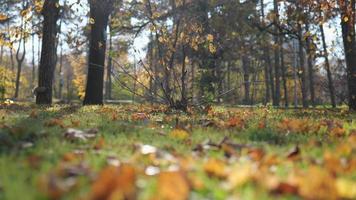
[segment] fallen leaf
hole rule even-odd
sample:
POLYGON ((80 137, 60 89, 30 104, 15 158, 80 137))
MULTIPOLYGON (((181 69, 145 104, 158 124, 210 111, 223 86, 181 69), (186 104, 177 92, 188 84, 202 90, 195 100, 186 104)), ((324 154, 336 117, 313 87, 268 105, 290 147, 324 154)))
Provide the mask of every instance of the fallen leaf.
POLYGON ((168 172, 162 172, 158 175, 157 186, 157 193, 155 197, 152 199, 163 200, 185 200, 189 199, 190 188, 189 183, 186 177, 183 172, 179 171, 170 171, 168 172))
POLYGON ((188 138, 190 137, 188 136, 190 136, 188 132, 182 129, 173 129, 169 134, 170 137, 177 139, 184 140, 188 138))
POLYGON ((222 178, 222 179, 227 177, 228 173, 227 175, 226 168, 226 164, 222 161, 214 158, 210 158, 204 165, 203 168, 206 174, 212 177, 222 178))
POLYGON ((109 166, 103 169, 100 173, 98 177, 92 186, 90 195, 90 199, 97 200, 104 200, 119 199, 132 200, 136 199, 136 171, 134 167, 128 164, 123 164, 118 167, 113 166, 109 166))
POLYGON ((96 137, 97 135, 98 130, 96 129, 91 129, 84 131, 76 129, 70 128, 64 133, 64 137, 69 140, 73 141, 75 140, 79 140, 86 141, 87 139, 91 139, 96 137))

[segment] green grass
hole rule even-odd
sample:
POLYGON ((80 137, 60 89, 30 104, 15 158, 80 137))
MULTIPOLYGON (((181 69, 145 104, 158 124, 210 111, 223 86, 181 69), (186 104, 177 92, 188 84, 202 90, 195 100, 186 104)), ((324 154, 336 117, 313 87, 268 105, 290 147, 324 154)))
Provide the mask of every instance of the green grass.
MULTIPOLYGON (((298 144, 301 148, 303 160, 292 163, 284 163, 276 167, 276 174, 281 177, 287 177, 293 168, 305 169, 312 163, 308 160, 321 160, 325 151, 332 151, 346 139, 350 131, 356 128, 356 115, 338 110, 281 110, 269 109, 267 115, 265 108, 253 109, 223 108, 223 107, 216 108, 217 116, 209 116, 203 113, 197 113, 192 115, 180 114, 165 114, 161 112, 154 112, 147 106, 110 106, 98 107, 58 106, 47 108, 39 108, 32 105, 6 106, 0 110, 0 178, 0 199, 16 200, 21 199, 49 199, 40 185, 41 177, 46 177, 62 164, 64 154, 75 151, 83 151, 82 160, 90 169, 91 173, 95 174, 106 166, 108 156, 114 156, 123 162, 131 162, 135 149, 135 144, 148 144, 175 155, 188 157, 192 155, 192 149, 199 144, 207 140, 218 143, 225 137, 229 137, 232 143, 250 145, 254 148, 261 148, 269 155, 275 154, 284 159, 287 152, 293 147, 298 144), (323 119, 332 119, 342 123, 346 131, 345 137, 337 138, 326 136, 326 133, 282 133, 275 128, 278 122, 285 118, 302 118, 317 123, 323 119), (73 126, 72 121, 79 121, 78 129, 98 128, 99 134, 94 140, 70 142, 63 137, 66 128, 73 126), (229 115, 237 114, 245 119, 244 112, 249 112, 244 129, 212 127, 208 128, 202 125, 202 119, 212 119, 226 122, 229 115), (182 125, 192 124, 192 128, 189 139, 183 140, 167 136, 174 126, 177 116, 182 125), (131 120, 131 113, 150 112, 150 120, 140 121, 131 120), (45 126, 45 122, 54 118, 60 119, 67 127, 63 128, 57 126, 49 127, 45 126), (29 164, 28 159, 34 155, 42 159, 35 168, 29 164), (267 126, 264 130, 257 128, 259 121, 266 115, 267 126), (102 148, 98 151, 93 148, 102 137, 105 142, 102 148), (27 143, 33 145, 26 148, 22 146, 27 143), (313 145, 312 140, 321 145, 313 145), (112 120, 114 114, 117 119, 112 120), (36 114, 30 115, 35 110, 36 114)), ((191 199, 226 199, 230 197, 240 197, 244 199, 298 199, 298 195, 275 195, 252 181, 231 191, 224 189, 222 180, 214 177, 209 177, 200 167, 205 160, 212 157, 227 161, 222 150, 212 150, 197 158, 197 170, 188 172, 197 176, 204 184, 204 188, 199 190, 193 189, 190 195, 191 199)), ((86 175, 79 178, 77 187, 63 195, 63 199, 75 199, 87 197, 93 179, 86 175)), ((150 199, 156 190, 156 179, 140 175, 138 199, 150 199)), ((341 174, 337 176, 350 178, 356 182, 356 171, 350 173, 341 174)), ((245 156, 245 152, 237 150, 240 154, 245 156)), ((136 162, 137 167, 144 164, 140 162, 136 162)))

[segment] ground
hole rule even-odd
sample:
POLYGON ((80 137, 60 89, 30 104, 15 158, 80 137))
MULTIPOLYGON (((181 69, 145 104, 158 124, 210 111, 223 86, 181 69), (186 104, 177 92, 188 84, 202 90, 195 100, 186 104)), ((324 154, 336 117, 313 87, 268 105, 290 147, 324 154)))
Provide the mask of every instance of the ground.
POLYGON ((163 106, 141 105, 115 105, 84 107, 77 105, 68 105, 48 107, 39 107, 28 104, 15 104, 8 102, 0 106, 0 199, 16 200, 21 199, 163 199, 172 200, 203 199, 356 199, 356 115, 344 109, 329 110, 324 108, 305 110, 262 108, 207 107, 200 109, 190 109, 188 113, 170 112, 163 106))

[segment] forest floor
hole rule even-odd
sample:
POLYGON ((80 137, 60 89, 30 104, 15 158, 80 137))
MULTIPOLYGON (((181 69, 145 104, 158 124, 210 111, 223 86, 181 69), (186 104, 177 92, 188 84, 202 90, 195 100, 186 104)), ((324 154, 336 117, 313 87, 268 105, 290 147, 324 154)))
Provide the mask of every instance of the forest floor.
POLYGON ((268 108, 241 108, 211 107, 198 111, 191 110, 188 114, 178 113, 168 113, 164 106, 127 105, 82 107, 65 105, 43 108, 27 104, 2 104, 0 108, 0 199, 18 200, 35 199, 112 199, 151 199, 174 200, 197 199, 356 199, 356 115, 342 109, 334 110, 321 109, 299 110, 287 110, 268 108))

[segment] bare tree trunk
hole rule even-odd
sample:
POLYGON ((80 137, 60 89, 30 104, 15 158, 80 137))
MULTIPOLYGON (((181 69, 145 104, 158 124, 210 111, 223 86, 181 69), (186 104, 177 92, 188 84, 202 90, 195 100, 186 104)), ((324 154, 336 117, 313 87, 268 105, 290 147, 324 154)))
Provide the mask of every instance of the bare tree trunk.
POLYGON ((251 103, 250 98, 250 79, 249 81, 250 75, 250 65, 249 61, 250 62, 247 56, 247 55, 244 54, 242 58, 243 71, 244 83, 244 103, 245 105, 249 105, 251 103))
POLYGON ((303 46, 303 37, 302 28, 300 24, 298 24, 299 36, 299 60, 300 68, 299 73, 298 73, 301 79, 301 83, 302 99, 302 103, 304 108, 306 108, 308 107, 308 103, 307 98, 308 100, 308 95, 306 83, 305 57, 303 46))
POLYGON ((111 31, 112 29, 110 24, 109 27, 109 47, 108 60, 107 64, 106 79, 107 77, 105 91, 106 99, 111 99, 112 97, 111 92, 112 94, 112 78, 111 74, 112 70, 112 57, 111 57, 113 49, 112 40, 112 36, 111 31))
POLYGON ((335 94, 335 90, 333 81, 331 69, 329 60, 328 55, 327 44, 326 44, 324 28, 322 24, 318 27, 320 27, 321 37, 323 45, 323 51, 325 62, 326 71, 327 71, 328 84, 330 95, 330 101, 332 105, 333 108, 337 107, 336 106, 335 94))
POLYGON ((56 41, 58 28, 57 27, 57 21, 59 17, 59 13, 58 0, 46 0, 43 7, 42 14, 44 18, 43 25, 42 47, 41 56, 38 74, 38 87, 36 93, 36 104, 52 104, 52 93, 54 73, 56 64, 56 41))
POLYGON ((63 45, 62 42, 60 46, 61 48, 59 62, 59 74, 58 91, 58 99, 61 100, 62 100, 62 93, 64 81, 63 74, 63 45))
POLYGON ((188 101, 186 91, 186 76, 187 72, 186 67, 186 61, 185 63, 186 57, 185 46, 183 43, 182 48, 182 61, 181 78, 181 86, 182 90, 181 91, 181 96, 180 105, 182 109, 187 108, 188 104, 188 101))
MULTIPOLYGON (((31 82, 31 88, 34 88, 35 82, 36 77, 35 77, 36 75, 35 70, 36 72, 35 59, 35 35, 33 32, 32 37, 31 45, 32 47, 32 67, 31 82)), ((34 29, 34 24, 32 24, 32 29, 34 29)))
POLYGON ((294 89, 294 107, 297 108, 298 106, 298 90, 297 92, 298 84, 298 67, 296 66, 299 66, 298 59, 297 53, 298 55, 298 53, 296 41, 293 41, 293 52, 294 56, 293 61, 293 73, 294 89))
POLYGON ((355 0, 340 0, 339 3, 341 10, 341 20, 342 34, 344 46, 345 58, 346 58, 347 70, 349 101, 349 106, 350 110, 356 111, 356 50, 355 27, 355 0))
MULTIPOLYGON (((22 65, 25 58, 26 52, 26 46, 25 48, 26 41, 24 33, 25 28, 26 29, 25 25, 24 20, 25 19, 21 18, 21 31, 18 48, 16 52, 17 70, 16 80, 15 85, 15 90, 14 99, 17 99, 19 95, 20 79, 21 79, 22 65), (20 55, 21 47, 22 44, 23 46, 22 45, 23 50, 22 55, 20 55)), ((25 2, 23 3, 24 7, 25 7, 25 2)))
POLYGON ((278 1, 276 0, 274 0, 274 13, 276 16, 274 21, 276 34, 274 37, 274 42, 275 46, 274 53, 274 57, 275 77, 275 93, 273 103, 274 106, 279 106, 280 104, 280 49, 281 47, 279 45, 279 33, 280 33, 278 25, 279 23, 279 12, 278 1))
MULTIPOLYGON (((314 77, 313 60, 314 58, 311 45, 311 39, 309 35, 306 40, 306 45, 308 69, 309 82, 310 98, 312 106, 314 107, 316 106, 315 101, 315 96, 314 81, 314 77)), ((306 32, 309 33, 309 23, 308 21, 305 25, 306 32)))
POLYGON ((3 58, 4 47, 5 46, 1 45, 0 50, 0 64, 2 64, 3 58))
MULTIPOLYGON (((270 84, 271 80, 270 79, 269 68, 273 67, 271 65, 270 57, 269 52, 268 46, 267 48, 266 45, 261 43, 263 51, 264 69, 265 87, 265 100, 264 104, 267 105, 267 104, 270 100, 271 96, 270 91, 270 84)), ((264 4, 264 0, 260 0, 261 21, 264 26, 265 23, 265 19, 264 4)), ((274 83, 273 86, 274 88, 274 83)), ((274 94, 274 91, 273 92, 274 94)))
POLYGON ((84 105, 99 105, 103 104, 103 94, 104 70, 106 46, 106 36, 109 17, 112 11, 113 7, 114 0, 103 0, 105 1, 89 0, 90 8, 90 17, 95 22, 91 24, 90 42, 89 47, 88 72, 85 96, 84 101, 84 105))
POLYGON ((280 46, 281 46, 280 50, 281 64, 281 68, 283 84, 285 103, 285 107, 287 107, 289 106, 288 93, 286 71, 285 63, 284 58, 284 50, 283 46, 284 42, 284 37, 282 36, 280 36, 280 46))

